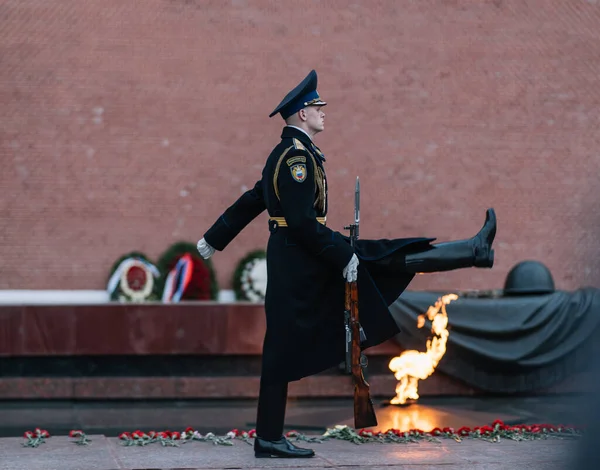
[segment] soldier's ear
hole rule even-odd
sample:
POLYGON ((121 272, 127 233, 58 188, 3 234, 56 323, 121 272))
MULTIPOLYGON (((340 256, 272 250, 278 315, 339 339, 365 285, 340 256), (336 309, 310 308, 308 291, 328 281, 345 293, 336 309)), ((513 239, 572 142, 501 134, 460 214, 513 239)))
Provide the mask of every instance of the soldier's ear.
POLYGON ((302 109, 298 111, 298 115, 302 121, 306 121, 307 119, 307 113, 305 108, 302 109))

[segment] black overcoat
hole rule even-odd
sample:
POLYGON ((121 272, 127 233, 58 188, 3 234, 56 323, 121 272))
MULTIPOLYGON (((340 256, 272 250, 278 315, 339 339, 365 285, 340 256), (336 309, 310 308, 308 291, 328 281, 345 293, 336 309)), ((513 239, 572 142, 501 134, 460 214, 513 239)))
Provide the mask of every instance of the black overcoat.
POLYGON ((260 179, 220 216, 203 238, 217 250, 223 250, 247 224, 266 209, 270 217, 267 251, 267 270, 268 280, 265 302, 267 328, 263 346, 262 375, 265 380, 291 381, 315 374, 344 361, 344 279, 341 273, 355 252, 359 258, 358 287, 360 320, 367 337, 366 347, 377 345, 396 335, 399 330, 388 309, 412 280, 413 275, 404 270, 404 254, 427 248, 433 238, 361 240, 352 249, 348 237, 327 227, 323 219, 327 213, 327 183, 324 166, 324 156, 307 134, 294 127, 285 126, 280 141, 268 157, 260 179))

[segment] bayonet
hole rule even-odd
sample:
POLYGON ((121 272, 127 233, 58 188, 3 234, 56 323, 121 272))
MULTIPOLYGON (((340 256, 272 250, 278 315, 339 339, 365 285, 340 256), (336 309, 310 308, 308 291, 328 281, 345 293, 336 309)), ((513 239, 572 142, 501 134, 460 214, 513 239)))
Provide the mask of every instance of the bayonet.
POLYGON ((355 190, 355 223, 354 221, 355 228, 354 241, 358 240, 359 236, 360 209, 360 184, 358 175, 356 179, 355 190))

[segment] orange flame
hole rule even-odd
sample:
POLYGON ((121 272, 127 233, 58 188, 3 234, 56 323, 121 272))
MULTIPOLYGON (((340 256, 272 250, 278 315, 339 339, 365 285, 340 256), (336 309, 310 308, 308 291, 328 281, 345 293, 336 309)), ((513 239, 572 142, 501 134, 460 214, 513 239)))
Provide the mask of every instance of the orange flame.
POLYGON ((447 329, 448 321, 446 306, 452 301, 458 299, 457 294, 448 294, 439 298, 435 304, 429 308, 426 314, 419 315, 417 322, 418 329, 425 325, 425 315, 432 323, 433 338, 427 341, 427 349, 426 353, 413 350, 404 351, 401 355, 393 358, 389 363, 389 367, 399 382, 396 388, 396 395, 389 403, 394 404, 404 404, 409 399, 415 400, 419 399, 418 390, 418 380, 423 380, 431 375, 446 352, 446 345, 449 334, 447 329))

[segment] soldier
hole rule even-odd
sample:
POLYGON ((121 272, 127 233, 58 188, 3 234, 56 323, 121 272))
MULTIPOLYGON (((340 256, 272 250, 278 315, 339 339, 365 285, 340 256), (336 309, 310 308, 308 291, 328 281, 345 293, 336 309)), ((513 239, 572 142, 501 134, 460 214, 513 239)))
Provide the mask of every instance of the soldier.
POLYGON ((205 259, 222 250, 256 217, 266 209, 269 215, 269 237, 266 257, 268 281, 265 302, 266 322, 254 449, 256 457, 313 457, 313 450, 296 447, 283 436, 288 383, 333 367, 344 361, 345 341, 343 322, 345 282, 357 281, 362 324, 366 337, 363 349, 382 343, 399 332, 388 308, 406 288, 416 273, 442 271, 470 267, 492 267, 494 254, 491 246, 497 229, 494 209, 488 209, 485 224, 478 234, 471 239, 433 244, 434 238, 417 238, 386 240, 358 240, 354 248, 349 244, 349 237, 327 227, 327 182, 324 155, 314 142, 314 137, 324 129, 325 104, 317 92, 317 74, 313 69, 302 82, 286 95, 269 117, 279 113, 286 123, 279 142, 268 156, 260 179, 219 217, 198 243, 198 250, 205 259))

